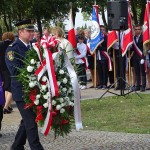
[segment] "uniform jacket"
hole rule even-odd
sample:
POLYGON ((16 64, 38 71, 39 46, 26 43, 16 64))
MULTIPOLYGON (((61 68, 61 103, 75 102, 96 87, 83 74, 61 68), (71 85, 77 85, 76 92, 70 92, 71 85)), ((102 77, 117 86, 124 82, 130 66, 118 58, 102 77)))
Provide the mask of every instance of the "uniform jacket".
POLYGON ((21 82, 17 81, 16 77, 18 74, 18 69, 16 68, 23 68, 24 66, 24 64, 22 60, 24 60, 26 54, 25 54, 28 49, 21 40, 17 39, 16 40, 16 41, 10 45, 8 47, 5 54, 5 59, 7 67, 11 75, 11 88, 13 100, 18 101, 23 101, 23 97, 22 99, 23 93, 22 89, 23 85, 22 86, 21 82))

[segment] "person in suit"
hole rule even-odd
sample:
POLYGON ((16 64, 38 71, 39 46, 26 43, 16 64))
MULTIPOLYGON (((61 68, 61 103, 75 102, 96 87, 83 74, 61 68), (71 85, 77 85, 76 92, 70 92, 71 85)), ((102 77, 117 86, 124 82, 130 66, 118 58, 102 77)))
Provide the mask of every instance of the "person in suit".
POLYGON ((10 73, 13 77, 11 81, 11 88, 13 100, 15 101, 21 115, 22 119, 14 141, 11 147, 11 150, 24 150, 24 146, 26 143, 26 139, 28 139, 29 145, 31 149, 32 150, 42 150, 44 149, 41 144, 39 138, 37 125, 35 121, 36 116, 32 108, 24 109, 25 105, 25 102, 23 98, 23 87, 22 83, 17 80, 16 76, 18 75, 18 71, 17 68, 23 68, 25 63, 21 60, 24 60, 26 56, 26 52, 28 51, 30 46, 29 45, 30 41, 32 40, 34 35, 34 31, 33 20, 29 19, 25 20, 22 20, 15 25, 18 27, 18 39, 7 48, 5 56, 6 63, 10 73))
POLYGON ((144 60, 145 58, 143 54, 143 42, 142 27, 140 25, 136 25, 134 28, 134 30, 135 34, 134 39, 136 46, 137 47, 133 46, 132 49, 133 53, 134 52, 132 57, 133 61, 133 65, 135 72, 136 80, 136 84, 135 91, 137 91, 141 90, 141 92, 144 92, 146 87, 146 75, 144 65, 144 60), (141 54, 141 55, 138 54, 142 53, 141 54))

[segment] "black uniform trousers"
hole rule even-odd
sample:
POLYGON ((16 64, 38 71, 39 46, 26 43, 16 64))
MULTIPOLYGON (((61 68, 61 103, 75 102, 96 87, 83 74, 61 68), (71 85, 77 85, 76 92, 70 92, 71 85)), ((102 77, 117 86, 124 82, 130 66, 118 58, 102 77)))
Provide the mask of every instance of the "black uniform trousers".
POLYGON ((13 150, 24 150, 24 146, 26 143, 26 139, 28 139, 29 145, 31 149, 32 150, 44 150, 44 149, 39 141, 38 128, 36 123, 35 120, 36 115, 35 114, 32 109, 24 109, 25 103, 24 101, 16 101, 16 104, 22 117, 22 120, 21 120, 19 128, 16 135, 15 140, 11 148, 13 150))
POLYGON ((1 126, 3 125, 1 125, 3 117, 3 107, 4 106, 0 105, 0 129, 1 131, 1 126))
POLYGON ((98 73, 100 80, 100 85, 103 86, 107 86, 108 78, 108 61, 106 60, 97 60, 97 65, 98 73))
POLYGON ((144 89, 146 86, 146 75, 144 67, 144 64, 140 64, 141 59, 133 59, 133 65, 135 70, 136 80, 136 87, 139 88, 140 88, 140 84, 144 89), (141 81, 141 77, 142 79, 142 84, 141 81))

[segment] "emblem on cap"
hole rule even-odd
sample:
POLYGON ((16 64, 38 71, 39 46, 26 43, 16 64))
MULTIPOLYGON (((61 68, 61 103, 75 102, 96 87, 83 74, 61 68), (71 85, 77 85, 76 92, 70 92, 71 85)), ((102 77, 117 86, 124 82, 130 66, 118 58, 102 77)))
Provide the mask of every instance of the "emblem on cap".
POLYGON ((7 54, 7 56, 8 60, 13 61, 14 57, 14 52, 13 51, 9 51, 7 54))

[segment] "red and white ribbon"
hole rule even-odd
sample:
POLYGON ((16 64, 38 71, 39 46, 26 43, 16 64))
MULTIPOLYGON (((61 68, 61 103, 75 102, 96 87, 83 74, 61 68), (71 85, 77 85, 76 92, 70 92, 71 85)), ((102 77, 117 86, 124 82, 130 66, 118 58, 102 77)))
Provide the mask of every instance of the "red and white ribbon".
POLYGON ((107 52, 103 51, 101 51, 103 56, 108 60, 108 70, 111 71, 112 71, 112 64, 111 59, 107 52))

